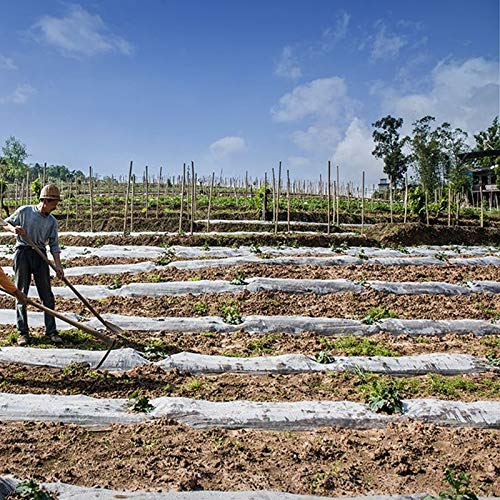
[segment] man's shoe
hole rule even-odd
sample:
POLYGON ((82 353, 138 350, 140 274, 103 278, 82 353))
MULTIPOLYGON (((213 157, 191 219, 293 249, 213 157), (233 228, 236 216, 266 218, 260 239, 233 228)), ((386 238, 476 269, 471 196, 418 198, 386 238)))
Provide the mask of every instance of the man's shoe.
POLYGON ((29 334, 20 334, 18 335, 17 344, 20 346, 25 346, 29 344, 31 340, 29 334))
POLYGON ((61 344, 63 343, 63 339, 56 333, 51 333, 53 334, 46 334, 45 337, 51 342, 55 344, 61 344))

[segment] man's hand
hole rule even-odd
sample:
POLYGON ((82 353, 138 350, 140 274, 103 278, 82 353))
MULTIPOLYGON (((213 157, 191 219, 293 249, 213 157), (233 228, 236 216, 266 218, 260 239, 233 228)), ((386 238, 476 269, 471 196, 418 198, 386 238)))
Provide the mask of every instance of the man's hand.
POLYGON ((64 277, 64 270, 62 266, 56 266, 55 270, 57 278, 61 279, 61 281, 64 277))
POLYGON ((27 234, 23 227, 21 226, 17 226, 13 229, 15 229, 15 234, 20 235, 22 237, 27 236, 27 234))
POLYGON ((18 301, 24 304, 28 303, 27 302, 27 298, 20 290, 16 289, 16 290, 14 293, 15 296, 18 301))

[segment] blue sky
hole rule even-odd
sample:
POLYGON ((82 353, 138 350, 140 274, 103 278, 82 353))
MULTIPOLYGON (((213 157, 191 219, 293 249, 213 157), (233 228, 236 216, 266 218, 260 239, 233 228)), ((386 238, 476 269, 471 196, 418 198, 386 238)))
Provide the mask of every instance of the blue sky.
POLYGON ((141 174, 146 164, 154 175, 161 165, 168 175, 178 174, 184 162, 194 161, 201 176, 223 170, 225 175, 262 175, 281 162, 294 178, 313 178, 325 172, 328 159, 339 165, 342 179, 360 183, 361 171, 366 171, 367 183, 375 183, 382 175, 382 162, 372 157, 371 123, 388 114, 403 117, 407 133, 413 121, 431 113, 439 124, 446 121, 472 134, 487 127, 499 112, 499 0, 344 1, 340 0, 98 0, 75 3, 49 0, 2 0, 2 20, 0 30, 0 144, 12 134, 27 145, 31 163, 44 161, 86 171, 90 164, 99 175, 125 175, 130 160, 134 160, 134 172, 141 174))

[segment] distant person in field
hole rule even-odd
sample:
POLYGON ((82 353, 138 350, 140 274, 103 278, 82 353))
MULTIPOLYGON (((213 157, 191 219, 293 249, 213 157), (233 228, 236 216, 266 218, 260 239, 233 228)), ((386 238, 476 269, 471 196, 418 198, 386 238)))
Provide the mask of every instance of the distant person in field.
MULTIPOLYGON (((57 277, 61 279, 65 276, 60 257, 61 250, 59 245, 57 219, 50 213, 55 210, 61 198, 59 188, 53 184, 48 184, 42 188, 38 205, 28 205, 20 207, 11 216, 6 219, 7 224, 5 228, 16 235, 16 244, 13 265, 15 276, 14 280, 16 288, 27 296, 33 275, 39 297, 44 305, 53 310, 56 302, 51 288, 49 266, 23 237, 27 235, 43 253, 46 253, 46 246, 48 242, 55 264, 57 277)), ((18 298, 16 306, 17 329, 19 333, 18 345, 26 345, 30 343, 30 338, 26 304, 18 298)), ((61 343, 62 339, 58 334, 54 317, 46 313, 44 315, 45 327, 45 334, 52 343, 61 343)))

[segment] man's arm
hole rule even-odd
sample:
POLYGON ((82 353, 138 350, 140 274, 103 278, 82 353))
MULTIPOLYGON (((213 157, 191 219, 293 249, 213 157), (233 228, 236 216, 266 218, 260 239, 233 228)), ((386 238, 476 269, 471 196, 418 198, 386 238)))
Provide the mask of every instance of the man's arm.
POLYGON ((54 261, 56 270, 56 274, 59 279, 63 279, 64 277, 64 270, 61 263, 60 257, 60 253, 52 253, 52 254, 54 261))

